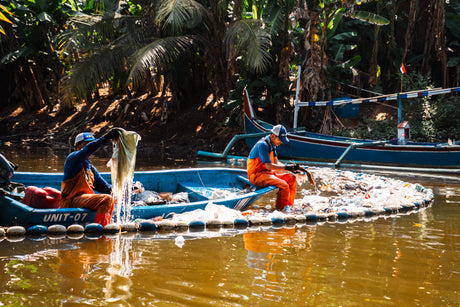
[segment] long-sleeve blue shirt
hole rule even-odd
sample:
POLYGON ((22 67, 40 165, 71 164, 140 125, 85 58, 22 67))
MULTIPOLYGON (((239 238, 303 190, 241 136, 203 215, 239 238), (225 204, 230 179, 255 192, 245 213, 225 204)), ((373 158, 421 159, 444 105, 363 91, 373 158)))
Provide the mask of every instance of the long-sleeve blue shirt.
POLYGON ((64 175, 63 182, 74 177, 83 169, 91 170, 94 175, 94 190, 100 193, 110 194, 112 187, 105 179, 104 180, 96 168, 90 163, 89 157, 103 145, 107 141, 103 136, 97 139, 88 143, 85 147, 80 150, 72 152, 66 159, 64 166, 64 175))

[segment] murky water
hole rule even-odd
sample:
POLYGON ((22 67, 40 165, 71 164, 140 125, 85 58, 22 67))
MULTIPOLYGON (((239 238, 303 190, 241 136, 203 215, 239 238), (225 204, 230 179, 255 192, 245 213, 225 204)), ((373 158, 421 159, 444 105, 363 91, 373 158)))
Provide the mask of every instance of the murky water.
MULTIPOLYGON (((437 178, 407 176, 403 180, 421 183, 435 192, 435 201, 431 207, 410 214, 342 223, 321 223, 291 227, 226 230, 203 233, 181 233, 125 234, 118 236, 91 239, 52 238, 36 241, 31 238, 25 238, 16 243, 7 238, 0 242, 0 305, 33 306, 41 305, 54 306, 92 305, 97 306, 460 306, 460 225, 460 181, 447 181, 437 178), (182 237, 186 240, 180 245, 182 237)), ((19 163, 21 171, 61 171, 66 152, 59 153, 40 150, 36 153, 26 152, 13 153, 1 148, 12 161, 19 163)), ((153 157, 138 156, 138 169, 154 169, 159 168, 153 157)), ((259 207, 274 203, 272 194, 255 203, 259 207)), ((102 172, 109 156, 107 156, 93 159, 102 172)))

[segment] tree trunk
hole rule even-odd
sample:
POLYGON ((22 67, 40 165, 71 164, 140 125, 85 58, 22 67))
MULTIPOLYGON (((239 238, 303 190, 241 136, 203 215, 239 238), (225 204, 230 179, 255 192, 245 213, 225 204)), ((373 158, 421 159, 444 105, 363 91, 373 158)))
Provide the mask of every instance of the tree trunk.
POLYGON ((416 22, 417 17, 417 13, 419 5, 419 0, 411 0, 410 3, 409 19, 405 35, 405 43, 402 58, 400 62, 405 63, 407 55, 411 45, 412 39, 413 30, 416 22))
MULTIPOLYGON (((431 71, 430 67, 431 59, 431 50, 433 45, 435 34, 433 34, 433 27, 434 17, 433 13, 428 13, 428 15, 426 27, 425 42, 424 49, 423 53, 425 56, 422 61, 421 68, 421 73, 425 75, 426 74, 431 71)), ((429 5, 427 9, 427 11, 431 11, 434 9, 435 3, 438 0, 431 0, 429 5)))
POLYGON ((443 0, 437 0, 435 8, 435 29, 434 33, 436 33, 435 40, 435 48, 437 59, 441 62, 441 66, 443 79, 443 87, 448 87, 449 80, 448 79, 448 72, 447 61, 446 46, 445 23, 445 9, 443 0))

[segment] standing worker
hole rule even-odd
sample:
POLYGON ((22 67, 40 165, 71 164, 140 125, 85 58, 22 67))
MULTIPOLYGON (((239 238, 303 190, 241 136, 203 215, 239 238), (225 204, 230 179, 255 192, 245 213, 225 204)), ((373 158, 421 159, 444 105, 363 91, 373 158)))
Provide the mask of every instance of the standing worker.
POLYGON ((276 204, 275 209, 282 211, 289 211, 290 206, 295 202, 297 184, 296 177, 291 172, 299 170, 299 164, 293 164, 285 165, 278 161, 276 147, 283 143, 290 142, 286 136, 287 132, 285 127, 281 125, 276 125, 271 129, 271 134, 260 139, 254 146, 250 152, 247 163, 247 169, 248 177, 251 183, 257 186, 264 187, 272 185, 280 189, 277 194, 276 204), (276 171, 290 171, 288 172, 278 172, 276 171))
POLYGON ((89 157, 103 145, 109 141, 117 139, 120 135, 120 128, 112 128, 108 133, 97 139, 89 132, 84 132, 77 135, 75 139, 75 143, 76 151, 72 152, 66 159, 64 167, 64 177, 61 186, 61 195, 60 208, 88 208, 96 211, 95 222, 105 226, 110 223, 114 207, 114 199, 111 195, 112 186, 105 180, 101 176, 96 168, 90 162, 89 157), (104 194, 96 194, 95 191, 104 194))

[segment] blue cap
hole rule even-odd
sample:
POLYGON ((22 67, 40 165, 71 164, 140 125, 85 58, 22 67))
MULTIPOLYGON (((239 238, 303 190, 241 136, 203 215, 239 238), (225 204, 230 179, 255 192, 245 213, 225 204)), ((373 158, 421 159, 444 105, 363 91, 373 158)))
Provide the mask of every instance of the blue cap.
POLYGON ((281 141, 283 143, 288 143, 289 141, 287 137, 287 132, 286 128, 282 125, 277 125, 272 128, 271 133, 272 133, 278 137, 281 141))
POLYGON ((77 145, 78 143, 83 141, 88 142, 95 140, 94 136, 89 132, 82 132, 76 136, 74 145, 77 145))

